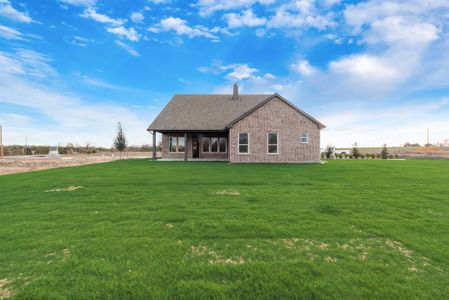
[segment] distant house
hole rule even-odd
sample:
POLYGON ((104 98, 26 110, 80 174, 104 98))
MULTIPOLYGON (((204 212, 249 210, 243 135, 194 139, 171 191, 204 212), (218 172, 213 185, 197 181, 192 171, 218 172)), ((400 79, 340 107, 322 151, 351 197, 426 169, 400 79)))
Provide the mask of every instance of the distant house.
MULTIPOLYGON (((266 95, 247 94, 239 96, 238 87, 235 83, 232 95, 202 94, 177 94, 172 99, 146 130, 153 132, 153 142, 155 146, 157 132, 162 133, 162 159, 201 160, 222 160, 234 163, 245 162, 318 162, 320 158, 320 132, 325 126, 278 94, 266 95)), ((155 147, 152 158, 156 158, 155 147)))

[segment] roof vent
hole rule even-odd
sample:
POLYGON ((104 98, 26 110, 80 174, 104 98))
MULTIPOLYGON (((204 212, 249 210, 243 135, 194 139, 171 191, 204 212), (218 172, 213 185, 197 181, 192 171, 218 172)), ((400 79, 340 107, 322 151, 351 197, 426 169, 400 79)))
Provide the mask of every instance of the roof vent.
POLYGON ((238 93, 238 87, 237 83, 234 83, 233 88, 233 94, 232 98, 233 100, 237 100, 239 98, 238 93))

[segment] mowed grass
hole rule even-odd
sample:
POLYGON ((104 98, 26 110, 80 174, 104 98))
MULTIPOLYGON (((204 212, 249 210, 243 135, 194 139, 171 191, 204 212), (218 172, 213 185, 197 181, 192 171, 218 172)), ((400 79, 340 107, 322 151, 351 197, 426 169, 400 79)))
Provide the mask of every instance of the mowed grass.
POLYGON ((146 160, 132 160, 4 176, 0 176, 0 296, 21 299, 285 299, 447 299, 449 295, 449 161, 332 161, 324 165, 278 164, 235 164, 204 162, 154 162, 146 160))

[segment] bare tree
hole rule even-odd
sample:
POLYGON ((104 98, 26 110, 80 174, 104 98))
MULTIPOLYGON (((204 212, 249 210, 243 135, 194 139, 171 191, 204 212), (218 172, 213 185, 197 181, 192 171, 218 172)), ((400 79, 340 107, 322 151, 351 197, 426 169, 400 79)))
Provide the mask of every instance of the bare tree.
POLYGON ((387 146, 388 145, 384 144, 382 149, 381 154, 382 159, 388 159, 389 153, 387 147, 387 146))
POLYGON ((125 158, 125 156, 122 157, 123 151, 125 151, 125 150, 127 146, 127 142, 122 126, 120 122, 118 122, 117 125, 117 131, 116 136, 113 144, 115 149, 116 148, 120 153, 120 159, 125 158))

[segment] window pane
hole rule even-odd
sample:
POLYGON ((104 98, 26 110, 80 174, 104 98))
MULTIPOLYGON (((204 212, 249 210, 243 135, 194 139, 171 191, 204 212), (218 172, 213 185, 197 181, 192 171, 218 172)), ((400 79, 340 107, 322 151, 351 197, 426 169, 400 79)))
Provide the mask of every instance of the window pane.
POLYGON ((239 144, 248 144, 248 133, 239 133, 239 144))
POLYGON ((226 152, 226 138, 220 138, 219 141, 219 152, 226 152))
POLYGON ((175 137, 170 137, 169 140, 169 151, 172 152, 176 152, 177 144, 176 146, 177 142, 177 138, 175 137))
POLYGON ((239 153, 248 153, 248 145, 239 145, 239 153))
POLYGON ((209 138, 205 137, 203 137, 202 140, 203 148, 203 152, 209 152, 209 146, 210 142, 209 138))
POLYGON ((268 153, 277 153, 277 145, 269 145, 268 148, 268 153))
POLYGON ((184 152, 185 150, 185 141, 184 137, 178 137, 178 152, 184 152))
POLYGON ((218 152, 218 138, 211 138, 211 152, 218 152))
POLYGON ((268 144, 277 144, 277 133, 269 133, 268 136, 268 144))
POLYGON ((308 143, 308 139, 309 135, 308 132, 302 132, 300 136, 300 139, 301 143, 308 143))

